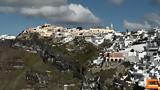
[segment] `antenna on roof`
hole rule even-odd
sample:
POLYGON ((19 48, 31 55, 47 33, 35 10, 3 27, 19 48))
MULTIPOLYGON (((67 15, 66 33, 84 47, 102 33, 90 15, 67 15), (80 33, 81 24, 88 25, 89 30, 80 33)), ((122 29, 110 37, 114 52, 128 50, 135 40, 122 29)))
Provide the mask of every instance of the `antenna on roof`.
POLYGON ((113 25, 112 22, 110 27, 112 28, 110 29, 113 29, 113 25))

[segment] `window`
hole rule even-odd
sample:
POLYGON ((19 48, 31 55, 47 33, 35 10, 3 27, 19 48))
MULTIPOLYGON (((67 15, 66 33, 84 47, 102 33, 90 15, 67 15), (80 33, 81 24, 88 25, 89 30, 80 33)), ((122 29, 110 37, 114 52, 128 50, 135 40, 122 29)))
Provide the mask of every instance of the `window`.
POLYGON ((153 56, 156 56, 157 54, 158 53, 153 53, 153 56))
POLYGON ((110 55, 110 53, 107 53, 107 57, 111 56, 110 55))
POLYGON ((62 30, 58 29, 58 33, 59 32, 62 30))
POLYGON ((78 34, 81 35, 83 35, 83 33, 78 34))
POLYGON ((119 62, 123 61, 121 60, 123 59, 119 59, 119 62))
POLYGON ((149 82, 149 85, 157 85, 157 82, 156 81, 153 81, 149 82))

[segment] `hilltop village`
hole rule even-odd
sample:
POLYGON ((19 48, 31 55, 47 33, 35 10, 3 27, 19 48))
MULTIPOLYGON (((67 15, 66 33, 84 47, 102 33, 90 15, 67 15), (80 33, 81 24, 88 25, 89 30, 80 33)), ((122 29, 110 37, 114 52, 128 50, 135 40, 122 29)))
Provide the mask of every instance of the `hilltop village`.
MULTIPOLYGON (((63 80, 56 85, 55 83, 55 90, 71 90, 67 88, 71 88, 74 90, 137 90, 152 89, 146 85, 149 79, 153 79, 156 81, 158 81, 160 77, 160 29, 157 27, 150 30, 146 30, 142 28, 135 31, 131 31, 121 32, 114 30, 113 24, 109 27, 103 28, 95 28, 83 29, 82 27, 72 28, 67 28, 59 26, 49 24, 45 24, 33 28, 29 28, 25 30, 15 37, 11 36, 4 35, 0 36, 0 41, 1 47, 7 44, 9 47, 14 47, 23 49, 26 52, 31 54, 40 55, 41 58, 44 64, 53 66, 58 70, 62 73, 68 72, 73 74, 73 77, 68 78, 71 80, 64 79, 67 80, 62 84, 63 80), (11 41, 11 45, 8 45, 8 41, 11 41)), ((27 84, 28 85, 24 85, 23 89, 20 90, 33 90, 34 87, 43 88, 42 90, 50 90, 50 73, 54 72, 50 69, 46 69, 46 72, 34 71, 36 72, 30 70, 25 73, 27 84), (32 86, 31 83, 38 83, 32 86)), ((15 63, 10 64, 10 68, 21 69, 25 67, 25 62, 20 60, 15 63)), ((5 69, 1 69, 4 63, 0 61, 0 73, 5 69)), ((51 81, 56 82, 54 79, 51 81)))
POLYGON ((112 27, 100 28, 91 28, 87 30, 88 29, 83 29, 82 27, 72 28, 66 28, 59 26, 52 25, 48 24, 43 24, 45 25, 34 27, 36 28, 30 28, 26 30, 23 32, 22 32, 23 34, 34 33, 38 33, 41 38, 49 39, 50 38, 65 38, 60 42, 66 43, 73 40, 74 38, 79 37, 85 37, 85 40, 93 43, 96 45, 101 44, 103 43, 104 39, 110 39, 110 41, 113 37, 113 35, 117 35, 120 36, 123 34, 116 32, 115 32, 114 28, 113 30, 113 25, 110 26, 112 27))

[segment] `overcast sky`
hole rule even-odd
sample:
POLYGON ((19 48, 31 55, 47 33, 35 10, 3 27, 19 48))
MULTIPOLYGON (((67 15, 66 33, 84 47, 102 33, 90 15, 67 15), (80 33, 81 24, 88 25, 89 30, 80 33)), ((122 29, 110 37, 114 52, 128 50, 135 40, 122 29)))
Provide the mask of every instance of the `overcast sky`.
POLYGON ((46 23, 57 24, 55 25, 74 26, 101 26, 105 27, 110 25, 112 23, 116 29, 116 30, 121 31, 123 31, 127 29, 131 30, 142 29, 140 28, 149 29, 153 27, 160 26, 160 0, 0 0, 0 30, 0 34, 11 34, 15 35, 22 31, 23 30, 29 27, 32 27, 46 23))

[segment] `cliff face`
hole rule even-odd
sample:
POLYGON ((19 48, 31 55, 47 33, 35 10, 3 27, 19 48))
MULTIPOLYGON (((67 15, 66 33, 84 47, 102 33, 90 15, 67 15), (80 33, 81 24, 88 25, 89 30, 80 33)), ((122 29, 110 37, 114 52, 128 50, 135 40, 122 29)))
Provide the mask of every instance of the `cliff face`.
POLYGON ((64 44, 62 43, 54 42, 53 43, 54 39, 45 39, 39 38, 38 34, 35 34, 25 35, 26 39, 22 34, 17 37, 17 38, 11 45, 4 48, 0 48, 0 73, 0 77, 4 77, 0 80, 0 83, 4 83, 0 86, 0 89, 5 90, 3 89, 10 90, 18 90, 30 88, 30 89, 41 90, 63 90, 65 84, 69 85, 73 85, 67 88, 69 89, 76 90, 117 90, 113 84, 114 77, 112 76, 117 75, 125 75, 125 73, 128 69, 129 67, 123 64, 118 65, 117 67, 104 70, 99 67, 99 71, 95 73, 92 72, 91 69, 94 70, 94 67, 90 67, 91 61, 92 60, 98 57, 104 45, 105 46, 109 44, 106 42, 101 46, 99 47, 92 44, 88 42, 86 42, 84 38, 76 38, 69 42, 64 44), (36 53, 30 53, 34 51, 36 51, 36 53))
MULTIPOLYGON (((59 84, 62 88, 64 83, 65 84, 72 83, 77 85, 73 87, 76 88, 80 89, 81 85, 81 82, 84 77, 85 72, 86 72, 88 61, 97 56, 98 55, 98 51, 97 47, 96 47, 90 43, 86 42, 83 38, 76 38, 72 41, 68 43, 63 44, 59 43, 51 42, 54 40, 47 40, 41 39, 36 35, 38 34, 32 34, 26 39, 22 39, 23 36, 17 38, 15 42, 15 45, 19 47, 17 48, 22 48, 25 50, 30 49, 38 51, 37 55, 42 59, 38 60, 43 63, 45 66, 50 67, 49 69, 53 68, 52 72, 55 68, 56 70, 56 76, 53 76, 51 80, 57 83, 57 84, 54 85, 56 89, 57 88, 59 84), (59 81, 54 77, 58 77, 63 79, 60 81, 59 81), (63 74, 67 74, 65 75, 63 77, 63 74), (58 75, 59 74, 61 75, 58 75)), ((30 72, 34 74, 32 74, 34 77, 35 72, 38 72, 37 69, 35 69, 27 71, 27 73, 30 72)), ((50 87, 50 83, 52 85, 53 82, 49 82, 49 86, 48 84, 47 87, 50 87)), ((32 76, 29 74, 27 74, 27 76, 32 76)), ((60 90, 62 89, 57 89, 60 90)), ((36 68, 38 68, 37 66, 36 68)), ((42 68, 44 68, 43 66, 42 68)), ((51 88, 50 90, 52 90, 51 88)))
POLYGON ((15 90, 28 89, 43 90, 63 90, 63 85, 71 83, 76 84, 76 86, 71 89, 77 90, 77 88, 80 88, 80 79, 74 77, 77 77, 79 74, 79 72, 77 72, 78 66, 75 66, 76 64, 72 62, 70 62, 65 58, 62 56, 56 56, 55 54, 55 62, 57 63, 44 63, 41 56, 38 54, 32 54, 27 52, 22 49, 13 47, 9 47, 1 48, 0 46, 0 84, 1 82, 0 89, 3 90, 15 90), (71 67, 71 70, 67 70, 70 69, 71 67))

